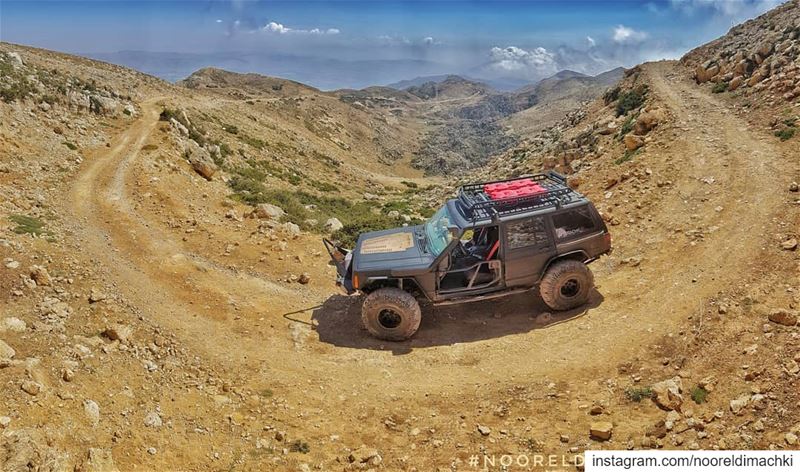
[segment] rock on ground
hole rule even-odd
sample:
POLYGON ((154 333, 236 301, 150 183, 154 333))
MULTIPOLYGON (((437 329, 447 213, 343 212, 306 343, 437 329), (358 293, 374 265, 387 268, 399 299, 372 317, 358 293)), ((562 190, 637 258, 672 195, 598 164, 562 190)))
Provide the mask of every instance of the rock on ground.
POLYGON ((260 218, 278 219, 285 215, 285 211, 281 208, 275 205, 267 203, 263 203, 257 205, 255 209, 255 214, 260 218))
POLYGON ((590 438, 603 441, 610 439, 613 431, 613 425, 611 422, 601 421, 591 423, 590 428, 590 438))
POLYGON ((656 383, 652 386, 653 396, 653 400, 660 408, 667 410, 678 410, 679 412, 683 401, 682 393, 683 389, 681 378, 676 376, 676 377, 656 383))
POLYGON ((333 217, 334 218, 329 218, 326 222, 324 226, 325 231, 333 232, 337 231, 343 228, 343 225, 341 221, 337 218, 333 217))
POLYGON ((0 359, 12 359, 16 354, 15 350, 6 343, 0 339, 0 359))
POLYGON ((798 318, 797 314, 788 310, 784 309, 773 310, 768 316, 768 319, 773 322, 781 325, 788 326, 794 326, 798 323, 798 318))

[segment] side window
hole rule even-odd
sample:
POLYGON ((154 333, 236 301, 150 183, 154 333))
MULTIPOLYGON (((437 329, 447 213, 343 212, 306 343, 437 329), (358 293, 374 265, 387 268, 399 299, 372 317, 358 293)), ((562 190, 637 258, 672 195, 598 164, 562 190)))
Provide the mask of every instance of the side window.
POLYGON ((595 224, 588 206, 584 206, 552 216, 556 238, 560 240, 569 239, 595 230, 595 224))
POLYGON ((544 219, 541 217, 533 217, 511 222, 507 224, 508 240, 509 249, 516 249, 528 247, 542 247, 547 245, 549 241, 544 219))

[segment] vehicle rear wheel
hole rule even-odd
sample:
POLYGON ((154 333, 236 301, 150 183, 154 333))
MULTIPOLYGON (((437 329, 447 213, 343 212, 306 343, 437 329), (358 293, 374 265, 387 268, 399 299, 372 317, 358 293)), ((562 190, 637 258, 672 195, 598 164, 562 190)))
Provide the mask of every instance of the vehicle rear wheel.
POLYGON ((574 260, 565 260, 556 262, 549 267, 540 284, 540 293, 545 304, 553 310, 561 311, 575 308, 584 304, 588 301, 590 292, 593 287, 593 276, 590 270, 584 263, 574 260))
POLYGON ((393 341, 401 341, 410 338, 418 330, 421 319, 421 311, 418 301, 410 294, 398 288, 389 287, 376 290, 367 296, 362 306, 362 321, 367 330, 374 336, 378 338, 393 341))

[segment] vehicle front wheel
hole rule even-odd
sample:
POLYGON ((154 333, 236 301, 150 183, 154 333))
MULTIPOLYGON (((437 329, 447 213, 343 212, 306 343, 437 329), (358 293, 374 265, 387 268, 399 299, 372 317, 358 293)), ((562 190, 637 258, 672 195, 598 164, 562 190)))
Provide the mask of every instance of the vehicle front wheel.
POLYGON ((545 304, 553 310, 560 311, 572 309, 585 304, 588 300, 590 292, 593 287, 593 276, 590 270, 584 263, 574 260, 565 260, 556 262, 549 267, 540 284, 540 293, 545 304))
POLYGON ((401 341, 410 338, 418 330, 421 319, 421 311, 418 301, 410 294, 398 288, 389 287, 376 290, 367 296, 362 306, 362 321, 367 330, 374 336, 378 338, 393 341, 401 341))

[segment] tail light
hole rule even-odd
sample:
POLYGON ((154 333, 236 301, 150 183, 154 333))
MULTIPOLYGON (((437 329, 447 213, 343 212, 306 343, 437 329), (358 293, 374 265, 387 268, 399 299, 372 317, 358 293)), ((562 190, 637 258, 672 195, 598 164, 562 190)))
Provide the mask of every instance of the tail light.
POLYGON ((360 288, 359 287, 359 279, 358 274, 354 273, 353 272, 352 280, 352 284, 354 289, 360 288))
POLYGON ((604 240, 605 244, 609 247, 611 247, 611 243, 612 241, 610 232, 606 232, 604 235, 604 240))

